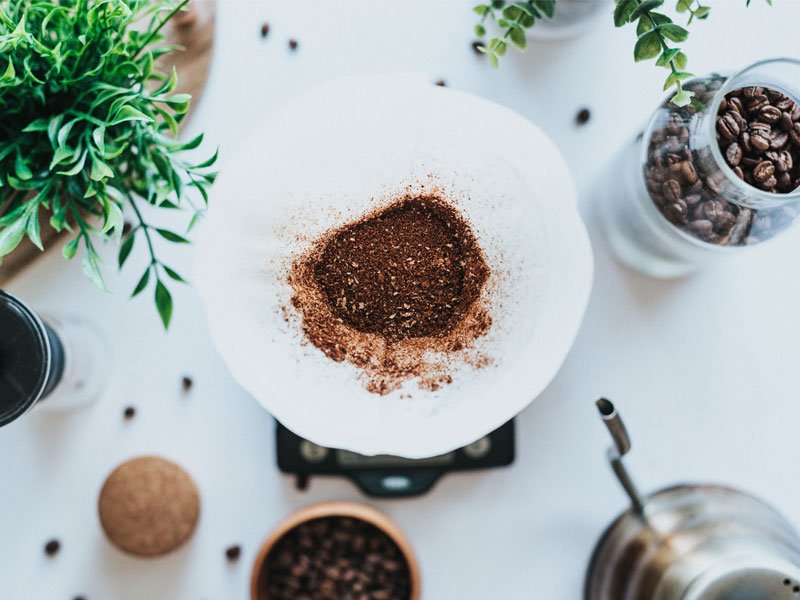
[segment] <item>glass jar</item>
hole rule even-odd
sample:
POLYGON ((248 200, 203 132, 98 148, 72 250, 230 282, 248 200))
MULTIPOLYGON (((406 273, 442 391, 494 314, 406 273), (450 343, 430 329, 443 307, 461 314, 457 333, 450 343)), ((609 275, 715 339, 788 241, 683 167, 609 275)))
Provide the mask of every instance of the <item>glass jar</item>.
POLYGON ((555 16, 550 20, 544 19, 537 22, 535 26, 529 31, 529 38, 536 40, 558 40, 576 36, 585 32, 598 22, 601 16, 605 16, 610 22, 613 18, 614 4, 613 0, 557 0, 555 16))
POLYGON ((108 378, 110 363, 108 347, 104 335, 90 323, 77 317, 55 316, 41 317, 17 298, 0 289, 0 427, 11 423, 36 406, 51 410, 69 410, 88 405, 99 397, 108 378))
POLYGON ((620 160, 613 163, 621 168, 594 207, 597 219, 606 239, 620 261, 651 276, 664 278, 686 275, 714 261, 758 245, 787 230, 800 214, 800 87, 800 60, 780 58, 756 63, 729 77, 715 74, 686 81, 684 88, 695 93, 690 105, 678 108, 668 99, 657 109, 644 133, 624 150, 620 160))

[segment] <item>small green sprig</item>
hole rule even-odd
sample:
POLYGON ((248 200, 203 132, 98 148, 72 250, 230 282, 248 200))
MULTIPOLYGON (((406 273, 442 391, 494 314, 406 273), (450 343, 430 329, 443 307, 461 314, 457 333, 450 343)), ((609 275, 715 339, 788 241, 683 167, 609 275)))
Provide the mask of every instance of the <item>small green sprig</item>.
MULTIPOLYGON (((615 0, 614 22, 618 28, 635 22, 637 26, 637 40, 634 50, 635 61, 655 60, 656 65, 670 69, 664 84, 664 90, 672 88, 676 90, 671 101, 682 107, 692 101, 693 93, 683 88, 683 81, 694 76, 685 70, 688 60, 686 54, 678 47, 673 45, 686 41, 689 33, 687 29, 677 24, 667 15, 656 10, 665 4, 665 0, 615 0)), ((489 43, 478 47, 480 51, 486 53, 490 64, 497 68, 501 56, 505 55, 509 42, 522 51, 526 46, 526 31, 533 27, 537 21, 554 18, 558 0, 531 0, 509 3, 504 0, 492 0, 488 3, 480 4, 472 9, 482 18, 475 26, 475 33, 480 37, 486 36, 486 20, 492 20, 505 31, 502 35, 490 39, 489 43)), ((695 21, 707 19, 711 9, 699 0, 676 0, 675 10, 682 15, 688 13, 687 27, 695 21)), ((746 5, 750 6, 751 0, 746 0, 746 5)), ((771 6, 773 0, 765 0, 771 6)))
POLYGON ((685 106, 690 103, 694 93, 683 88, 682 82, 693 77, 692 73, 686 71, 687 57, 679 48, 670 46, 670 42, 680 43, 685 41, 689 34, 688 30, 674 23, 670 17, 654 10, 664 5, 665 0, 617 0, 614 16, 615 25, 618 27, 637 22, 637 41, 634 48, 634 58, 636 62, 655 59, 657 65, 667 68, 670 72, 664 83, 664 91, 673 87, 677 89, 671 101, 678 106, 685 106))
POLYGON ((551 19, 555 16, 556 0, 531 0, 509 3, 504 0, 492 0, 487 4, 480 4, 473 9, 481 18, 479 23, 475 24, 475 33, 480 37, 486 36, 486 22, 488 18, 505 31, 500 37, 493 37, 487 45, 478 46, 479 50, 487 55, 489 63, 496 69, 499 65, 499 57, 505 55, 509 42, 520 50, 524 50, 527 44, 526 31, 534 26, 537 20, 551 19))
POLYGON ((146 223, 140 204, 165 209, 188 209, 192 214, 188 232, 202 215, 215 174, 211 171, 218 154, 196 164, 183 158, 182 152, 200 147, 203 135, 184 143, 178 140, 178 129, 189 108, 190 96, 176 93, 177 73, 162 74, 153 66, 157 58, 175 49, 161 44, 163 27, 189 0, 5 0, 0 3, 0 259, 14 250, 26 235, 39 249, 43 249, 39 215, 50 217, 45 222, 56 231, 73 234, 62 253, 72 260, 83 244, 83 272, 97 287, 106 290, 95 242, 110 239, 120 244, 118 264, 124 266, 138 237, 146 239, 150 260, 132 295, 138 295, 153 281, 156 307, 165 327, 169 326, 174 306, 166 282, 184 282, 183 277, 156 256, 154 237, 181 244, 188 241, 183 235, 146 223), (137 219, 130 232, 123 233, 123 212, 127 207, 137 219), (198 206, 187 193, 193 188, 202 200, 198 206))

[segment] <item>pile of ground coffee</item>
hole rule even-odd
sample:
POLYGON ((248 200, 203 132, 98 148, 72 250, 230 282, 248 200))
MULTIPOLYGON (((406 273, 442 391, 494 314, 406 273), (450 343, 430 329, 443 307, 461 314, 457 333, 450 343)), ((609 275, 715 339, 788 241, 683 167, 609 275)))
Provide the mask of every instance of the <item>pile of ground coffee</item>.
POLYGON ((307 339, 336 361, 346 360, 365 370, 368 390, 385 394, 399 387, 404 380, 417 377, 424 388, 435 389, 451 381, 444 360, 431 360, 430 353, 448 354, 462 351, 488 331, 492 318, 479 300, 490 274, 483 254, 469 225, 449 203, 437 196, 406 197, 355 222, 327 234, 293 265, 288 278, 294 292, 292 304, 302 317, 302 326, 307 339))
POLYGON ((260 598, 272 600, 324 599, 341 600, 348 598, 378 600, 409 600, 411 591, 411 579, 408 565, 401 551, 391 538, 378 528, 361 520, 344 517, 327 517, 303 523, 286 534, 269 553, 259 578, 258 591, 260 598))
POLYGON ((488 274, 485 263, 480 262, 467 265, 470 244, 474 241, 453 209, 431 199, 417 198, 394 206, 379 214, 339 232, 327 244, 315 268, 317 282, 328 298, 336 316, 358 331, 378 334, 391 341, 409 338, 437 335, 447 330, 476 298, 488 274))

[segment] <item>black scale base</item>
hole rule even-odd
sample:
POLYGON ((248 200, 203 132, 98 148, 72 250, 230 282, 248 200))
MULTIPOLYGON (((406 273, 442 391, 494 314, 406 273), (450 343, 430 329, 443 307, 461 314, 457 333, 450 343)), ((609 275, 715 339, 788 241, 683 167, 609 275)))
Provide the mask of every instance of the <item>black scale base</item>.
POLYGON ((440 456, 415 460, 389 456, 368 457, 347 451, 326 448, 305 440, 278 423, 276 433, 277 457, 280 472, 296 476, 297 489, 306 489, 312 476, 343 476, 349 478, 368 496, 385 498, 418 496, 428 492, 441 477, 450 472, 478 470, 511 465, 515 455, 515 433, 513 420, 488 435, 467 446, 440 456))

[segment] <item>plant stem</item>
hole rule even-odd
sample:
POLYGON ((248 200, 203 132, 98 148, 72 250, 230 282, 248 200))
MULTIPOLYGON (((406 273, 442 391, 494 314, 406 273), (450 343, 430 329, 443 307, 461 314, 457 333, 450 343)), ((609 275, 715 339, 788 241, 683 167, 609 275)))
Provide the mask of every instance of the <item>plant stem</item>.
POLYGON ((154 38, 158 35, 161 29, 184 7, 188 4, 189 0, 182 0, 158 25, 143 42, 132 55, 136 58, 141 51, 150 44, 154 38))
POLYGON ((155 254, 149 230, 149 226, 145 221, 141 213, 132 196, 128 193, 127 197, 129 205, 131 206, 137 217, 137 219, 144 234, 150 255, 151 259, 150 266, 155 266, 159 264, 155 254))
MULTIPOLYGON (((649 10, 644 13, 658 36, 663 52, 669 49, 669 48, 663 36, 658 29, 658 27, 649 10)), ((668 62, 673 75, 677 75, 678 69, 673 59, 668 62)), ((674 77, 676 88, 677 86, 678 93, 682 93, 682 82, 676 77, 674 77)), ((636 0, 637 6, 641 6, 642 0, 636 0)))

